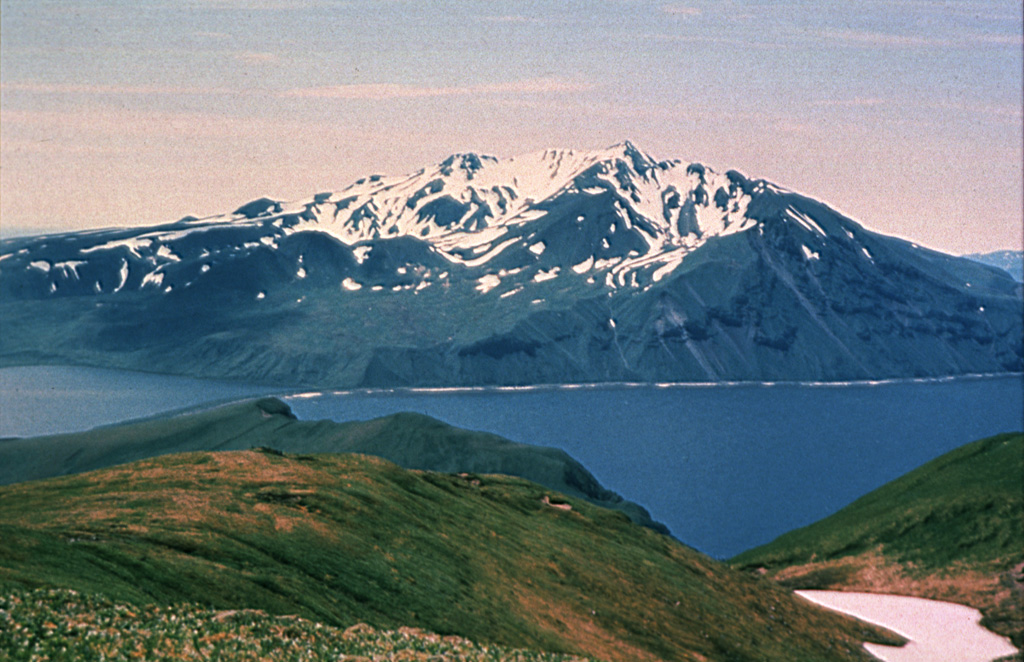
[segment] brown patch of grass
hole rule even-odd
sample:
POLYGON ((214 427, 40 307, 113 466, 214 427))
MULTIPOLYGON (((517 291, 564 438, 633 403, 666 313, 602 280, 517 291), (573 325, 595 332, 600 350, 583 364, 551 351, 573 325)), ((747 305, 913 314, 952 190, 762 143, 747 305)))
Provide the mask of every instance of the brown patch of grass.
POLYGON ((542 630, 555 631, 564 643, 578 651, 609 661, 650 661, 655 662, 660 659, 648 651, 641 649, 613 636, 591 618, 578 613, 545 599, 534 592, 518 592, 515 596, 523 616, 542 630))
POLYGON ((971 568, 954 566, 940 573, 919 571, 913 564, 900 564, 885 556, 877 549, 861 555, 808 563, 789 567, 770 573, 775 580, 789 588, 805 588, 892 593, 960 603, 981 609, 992 606, 1010 597, 1010 590, 1001 584, 999 571, 988 573, 971 568))
POLYGON ((290 514, 280 508, 264 503, 259 503, 254 506, 255 511, 269 518, 273 525, 275 531, 280 532, 291 532, 294 528, 294 521, 290 514))

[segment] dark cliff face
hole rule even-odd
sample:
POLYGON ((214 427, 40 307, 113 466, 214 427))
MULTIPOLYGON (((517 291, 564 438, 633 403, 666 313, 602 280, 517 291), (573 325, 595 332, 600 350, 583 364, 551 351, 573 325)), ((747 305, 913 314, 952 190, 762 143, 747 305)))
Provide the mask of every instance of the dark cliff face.
MULTIPOLYGON (((850 380, 1015 372, 1024 370, 1022 288, 1006 272, 871 232, 817 201, 732 172, 719 176, 702 166, 653 161, 630 145, 612 159, 576 158, 578 165, 545 199, 527 198, 524 186, 488 184, 488 169, 502 166, 492 157, 445 165, 396 184, 374 179, 334 198, 329 193, 287 208, 265 198, 239 208, 234 215, 143 229, 103 231, 7 240, 0 247, 0 364, 64 362, 323 387, 467 385, 629 381, 850 380), (375 230, 362 229, 365 219, 355 208, 373 211, 375 230)), ((543 165, 557 175, 569 154, 545 155, 543 165)))

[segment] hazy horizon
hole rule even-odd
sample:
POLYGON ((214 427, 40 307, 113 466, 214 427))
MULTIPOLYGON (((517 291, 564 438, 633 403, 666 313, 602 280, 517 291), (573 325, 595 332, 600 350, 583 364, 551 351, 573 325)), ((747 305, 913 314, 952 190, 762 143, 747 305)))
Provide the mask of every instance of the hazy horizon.
POLYGON ((823 200, 871 229, 956 254, 1024 247, 1021 7, 1005 0, 838 3, 688 2, 448 2, 305 0, 155 0, 142 6, 120 0, 0 1, 0 223, 3 235, 150 224, 224 213, 260 196, 290 201, 341 188, 370 173, 407 174, 461 151, 510 156, 551 147, 591 150, 628 140, 658 159, 696 160, 718 170, 734 169, 823 200))

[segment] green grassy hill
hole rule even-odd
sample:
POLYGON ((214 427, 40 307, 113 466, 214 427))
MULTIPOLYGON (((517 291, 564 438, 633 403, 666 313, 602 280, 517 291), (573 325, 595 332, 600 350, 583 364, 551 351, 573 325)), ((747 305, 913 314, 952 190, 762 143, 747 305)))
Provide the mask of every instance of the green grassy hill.
POLYGON ((454 473, 496 473, 522 477, 555 490, 624 512, 634 521, 667 534, 665 526, 652 520, 645 509, 606 489, 580 464, 560 449, 515 443, 490 433, 462 430, 420 414, 402 413, 365 422, 337 423, 329 421, 299 422, 285 403, 270 397, 208 409, 100 428, 85 432, 24 439, 0 440, 0 485, 87 471, 165 454, 197 451, 242 450, 264 446, 295 453, 352 452, 380 456, 406 468, 454 473))
POLYGON ((283 455, 273 452, 246 451, 171 455, 77 475, 0 487, 0 592, 60 586, 130 604, 200 603, 214 609, 259 609, 273 615, 291 614, 342 628, 360 622, 386 630, 407 626, 486 643, 557 652, 581 653, 608 660, 869 660, 859 643, 886 639, 878 631, 802 603, 782 588, 731 569, 653 531, 633 524, 624 515, 567 497, 520 478, 407 471, 382 459, 358 455, 283 455))
POLYGON ((981 440, 952 451, 865 496, 824 520, 784 535, 770 543, 737 556, 729 562, 737 568, 762 570, 791 588, 828 588, 892 592, 964 603, 983 610, 987 627, 1011 637, 1018 648, 1024 644, 1024 488, 1024 435, 1016 433, 981 440))

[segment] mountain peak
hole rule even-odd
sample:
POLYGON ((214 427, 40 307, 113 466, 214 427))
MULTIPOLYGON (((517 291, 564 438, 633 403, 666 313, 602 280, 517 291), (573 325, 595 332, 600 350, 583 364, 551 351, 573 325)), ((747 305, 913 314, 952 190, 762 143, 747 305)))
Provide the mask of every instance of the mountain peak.
POLYGON ((471 152, 453 154, 440 163, 441 173, 447 176, 452 174, 454 169, 459 169, 465 171, 470 178, 477 171, 484 167, 484 162, 497 162, 498 158, 491 156, 478 154, 471 152))
MULTIPOLYGON (((239 349, 266 345, 256 328, 244 344, 225 330, 242 328, 264 310, 269 320, 309 319, 288 327, 303 347, 326 346, 285 364, 273 349, 246 376, 342 386, 442 385, 557 381, 774 379, 813 380, 1020 370, 1020 286, 1006 274, 867 231, 823 203, 742 174, 674 160, 658 162, 628 141, 602 150, 545 150, 508 158, 461 152, 406 176, 368 176, 343 190, 289 203, 261 197, 227 214, 154 227, 5 240, 0 245, 0 297, 60 314, 64 297, 95 298, 95 306, 74 304, 115 325, 103 346, 131 347, 146 336, 159 348, 180 337, 203 337, 192 355, 205 372, 237 369, 239 349), (336 315, 339 329, 367 329, 366 333, 322 334, 322 321, 336 315), (186 333, 181 308, 197 311, 186 333)), ((94 355, 96 336, 75 336, 95 327, 91 321, 68 326, 59 347, 86 347, 78 356, 38 345, 66 320, 56 317, 0 336, 0 356, 49 356, 72 363, 94 355)), ((146 366, 174 370, 185 348, 170 355, 146 354, 146 366)))

